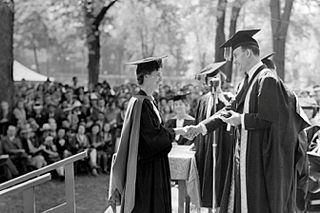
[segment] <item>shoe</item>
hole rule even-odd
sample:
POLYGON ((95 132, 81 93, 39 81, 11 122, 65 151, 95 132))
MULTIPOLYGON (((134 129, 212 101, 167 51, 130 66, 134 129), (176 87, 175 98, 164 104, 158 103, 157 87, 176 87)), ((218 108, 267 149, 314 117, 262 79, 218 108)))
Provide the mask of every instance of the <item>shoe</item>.
POLYGON ((93 170, 92 168, 92 174, 93 176, 97 176, 98 175, 97 171, 98 170, 94 168, 93 170))

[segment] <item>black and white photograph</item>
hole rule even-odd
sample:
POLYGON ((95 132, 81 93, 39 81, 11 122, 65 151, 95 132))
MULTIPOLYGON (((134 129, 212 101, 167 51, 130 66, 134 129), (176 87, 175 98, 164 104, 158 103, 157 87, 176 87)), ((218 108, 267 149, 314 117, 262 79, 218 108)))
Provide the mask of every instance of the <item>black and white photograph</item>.
POLYGON ((320 70, 320 0, 0 0, 0 213, 7 213, 320 213, 320 70))

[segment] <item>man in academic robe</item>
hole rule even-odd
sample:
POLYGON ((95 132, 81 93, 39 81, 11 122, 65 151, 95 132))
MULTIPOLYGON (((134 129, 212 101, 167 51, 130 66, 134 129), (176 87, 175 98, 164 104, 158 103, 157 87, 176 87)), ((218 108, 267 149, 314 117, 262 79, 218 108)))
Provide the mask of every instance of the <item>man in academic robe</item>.
POLYGON ((121 135, 119 148, 115 159, 112 166, 109 196, 112 199, 117 190, 121 195, 121 213, 172 213, 171 200, 171 190, 170 173, 168 155, 172 147, 172 142, 176 134, 180 134, 179 131, 175 131, 171 128, 165 128, 159 110, 154 102, 153 93, 159 85, 161 78, 162 57, 158 58, 151 57, 149 58, 129 63, 137 65, 136 73, 138 82, 141 88, 137 95, 133 96, 129 101, 121 135))
POLYGON ((233 163, 229 166, 220 208, 220 212, 237 213, 243 212, 254 213, 291 213, 296 211, 296 189, 298 165, 304 154, 299 145, 298 135, 308 124, 303 118, 298 109, 295 96, 285 88, 275 71, 268 70, 260 60, 259 54, 260 52, 258 43, 252 36, 260 30, 244 30, 238 32, 221 47, 231 47, 235 65, 246 74, 237 92, 236 97, 231 106, 231 110, 227 109, 221 111, 203 121, 194 128, 188 128, 187 138, 199 133, 204 134, 211 132, 225 123, 232 125, 235 136, 235 147, 233 159, 233 163))
MULTIPOLYGON (((212 193, 213 189, 213 144, 214 140, 217 145, 216 150, 216 168, 214 172, 215 176, 215 207, 220 206, 221 197, 223 192, 224 183, 226 176, 227 168, 232 150, 231 132, 227 130, 227 126, 225 123, 221 128, 217 129, 215 134, 212 132, 204 136, 200 135, 194 139, 196 154, 196 161, 199 175, 200 189, 201 207, 212 208, 213 197, 212 193)), ((196 78, 205 84, 209 91, 199 98, 196 113, 196 119, 195 124, 199 123, 212 115, 217 111, 228 105, 232 98, 232 96, 228 93, 223 92, 221 88, 226 79, 225 75, 220 70, 226 62, 221 62, 213 63, 204 68, 201 72, 196 75, 196 78)))

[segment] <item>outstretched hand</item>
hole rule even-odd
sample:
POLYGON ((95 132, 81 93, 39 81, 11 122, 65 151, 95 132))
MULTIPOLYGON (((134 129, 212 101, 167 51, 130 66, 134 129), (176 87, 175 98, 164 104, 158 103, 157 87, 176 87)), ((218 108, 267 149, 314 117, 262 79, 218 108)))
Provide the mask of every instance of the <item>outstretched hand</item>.
POLYGON ((237 126, 241 124, 241 114, 238 113, 231 110, 227 111, 228 113, 228 115, 226 116, 222 116, 220 117, 224 122, 229 124, 233 126, 237 126))
POLYGON ((187 128, 187 133, 183 136, 186 138, 190 140, 192 140, 201 133, 201 129, 200 131, 199 126, 196 126, 193 125, 185 127, 187 128))

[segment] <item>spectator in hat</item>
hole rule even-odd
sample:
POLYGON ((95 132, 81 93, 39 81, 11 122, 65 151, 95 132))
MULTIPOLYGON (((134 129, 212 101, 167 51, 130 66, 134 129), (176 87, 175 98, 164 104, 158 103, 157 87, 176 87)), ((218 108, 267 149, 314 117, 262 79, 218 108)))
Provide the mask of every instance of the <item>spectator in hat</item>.
MULTIPOLYGON (((188 93, 184 94, 181 94, 173 96, 172 99, 174 102, 174 108, 175 116, 167 121, 164 125, 168 128, 180 128, 189 125, 193 125, 195 120, 192 116, 190 116, 187 112, 189 105, 187 98, 188 93)), ((189 145, 193 142, 179 135, 176 135, 175 140, 172 142, 176 142, 179 145, 189 145)))

